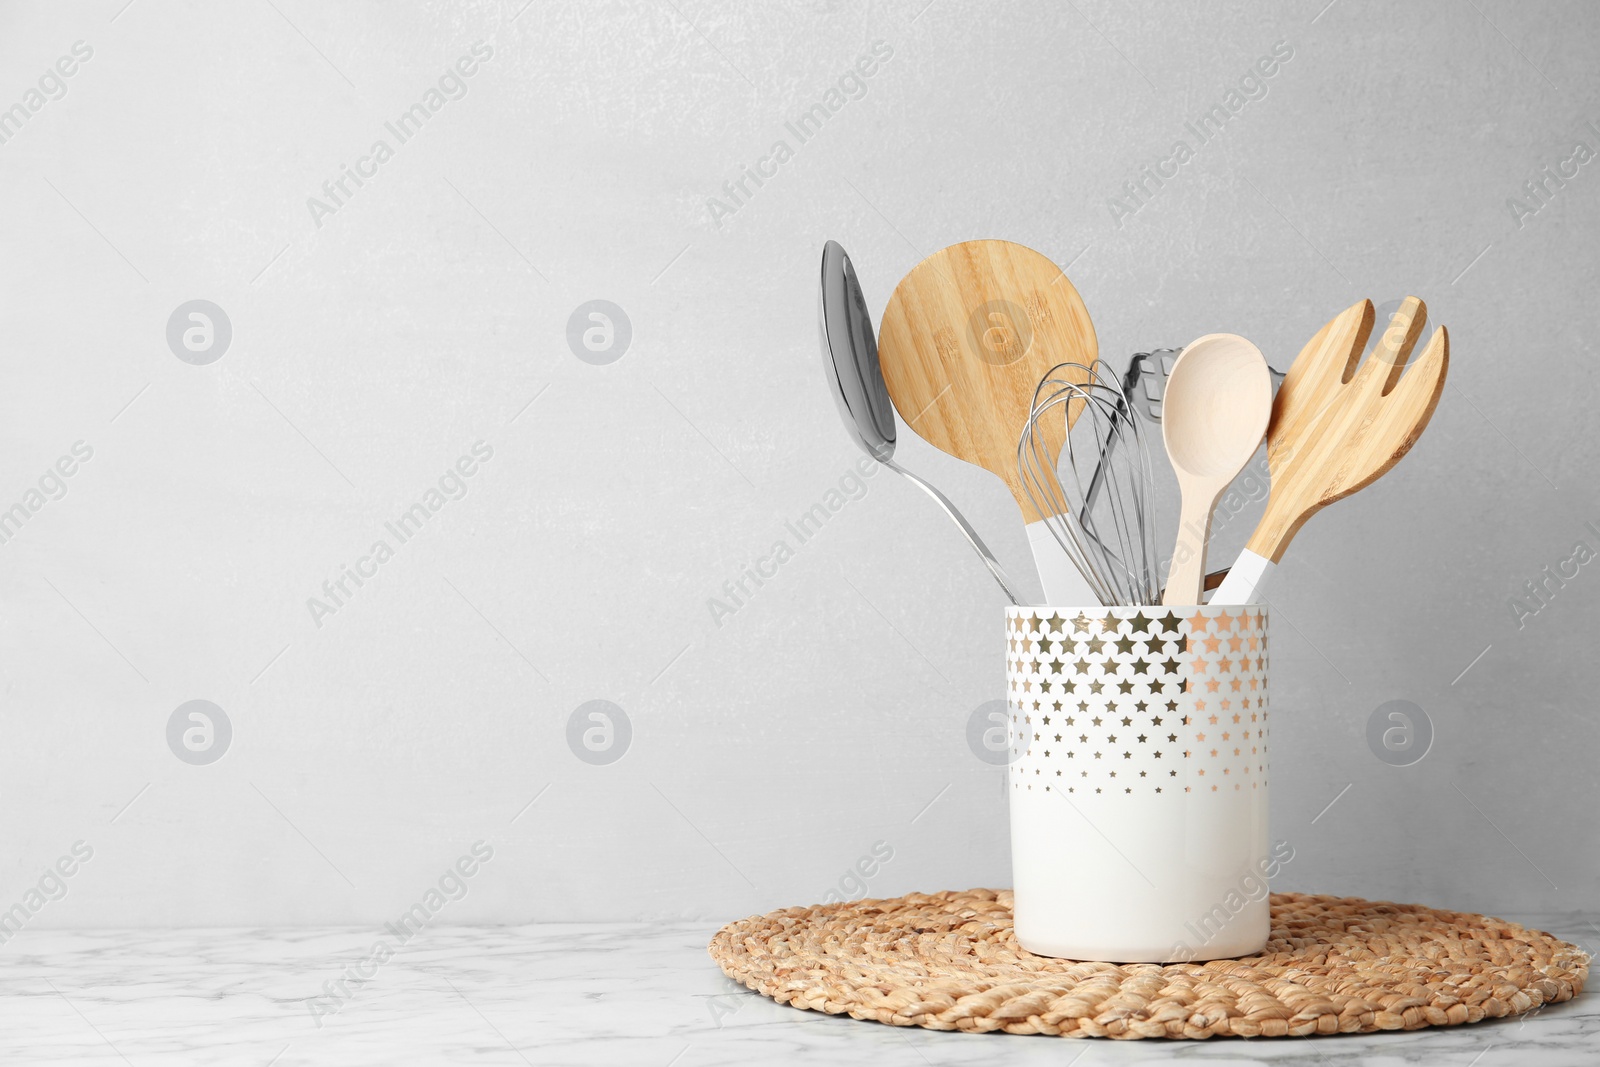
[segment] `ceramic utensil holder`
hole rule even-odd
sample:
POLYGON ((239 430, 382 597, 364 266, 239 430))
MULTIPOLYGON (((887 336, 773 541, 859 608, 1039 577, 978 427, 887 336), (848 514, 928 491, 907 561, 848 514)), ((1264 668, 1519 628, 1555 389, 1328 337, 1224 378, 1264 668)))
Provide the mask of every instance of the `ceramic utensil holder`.
POLYGON ((1006 613, 1010 817, 1016 937, 1035 955, 1122 963, 1229 958, 1252 954, 1264 947, 1269 935, 1268 746, 1268 613, 1264 607, 1012 607, 1006 613))

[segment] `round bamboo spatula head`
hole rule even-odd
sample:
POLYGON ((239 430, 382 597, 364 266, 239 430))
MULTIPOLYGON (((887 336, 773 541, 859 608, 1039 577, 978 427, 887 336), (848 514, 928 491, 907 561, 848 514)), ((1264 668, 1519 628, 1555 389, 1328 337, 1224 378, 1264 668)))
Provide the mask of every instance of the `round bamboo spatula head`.
MULTIPOLYGON (((901 417, 919 436, 946 453, 989 470, 1006 483, 1028 523, 1042 519, 1029 498, 1018 469, 1018 442, 1030 413, 1036 387, 1050 369, 1064 362, 1091 366, 1099 354, 1094 330, 1081 298, 1061 268, 1044 255, 1017 243, 980 239, 950 246, 928 257, 903 278, 890 299, 881 321, 879 356, 890 397, 901 417)), ((1051 457, 1058 454, 1068 428, 1062 419, 1056 426, 1041 427, 1051 457)), ((1087 373, 1070 370, 1056 376, 1085 382, 1087 373)))

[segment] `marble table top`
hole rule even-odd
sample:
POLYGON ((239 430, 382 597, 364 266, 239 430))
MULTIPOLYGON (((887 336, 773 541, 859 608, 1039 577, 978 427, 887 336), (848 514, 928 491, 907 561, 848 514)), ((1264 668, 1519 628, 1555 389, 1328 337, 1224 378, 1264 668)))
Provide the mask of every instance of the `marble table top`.
MULTIPOLYGON (((1443 1029, 1359 1036, 1182 1042, 1084 1040, 930 1032, 833 1017, 777 1005, 722 977, 704 951, 714 925, 674 923, 428 928, 404 943, 385 929, 21 931, 0 947, 0 1061, 132 1065, 159 1062, 265 1065, 447 1063, 693 1067, 801 1062, 916 1067, 994 1063, 1089 1067, 1181 1061, 1217 1065, 1269 1062, 1341 1067, 1358 1065, 1457 1064, 1461 1067, 1556 1067, 1600 1063, 1600 996, 1593 992, 1520 1018, 1443 1029)), ((1511 914, 1503 916, 1554 933, 1591 951, 1600 946, 1600 929, 1586 915, 1511 914)))

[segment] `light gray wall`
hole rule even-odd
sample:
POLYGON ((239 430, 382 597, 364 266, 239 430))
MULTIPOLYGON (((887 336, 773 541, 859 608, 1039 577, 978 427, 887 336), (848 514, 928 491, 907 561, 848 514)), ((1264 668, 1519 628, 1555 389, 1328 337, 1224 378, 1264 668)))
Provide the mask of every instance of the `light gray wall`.
MULTIPOLYGON (((36 924, 381 922, 411 905, 480 838, 495 850, 440 921, 734 916, 823 898, 878 841, 894 851, 867 886, 873 896, 1009 881, 1002 774, 968 750, 968 717, 1002 689, 1000 597, 944 519, 913 487, 879 472, 736 613, 714 621, 708 602, 856 464, 819 375, 813 284, 822 242, 837 238, 854 258, 876 317, 900 276, 941 245, 1005 236, 1069 264, 1108 354, 1239 331, 1285 367, 1311 331, 1354 300, 1419 293, 1453 336, 1453 373, 1429 433, 1392 475, 1308 525, 1276 583, 1274 832, 1297 849, 1278 886, 1494 910, 1594 907, 1600 870, 1594 830, 1600 564, 1591 564, 1519 627, 1509 599, 1580 540, 1600 549, 1594 358, 1600 163, 1589 163, 1520 224, 1507 202, 1543 167, 1600 144, 1599 12, 1585 4, 1180 3, 743 5, 725 3, 344 5, 103 0, 92 5, 8 4, 0 13, 0 107, 15 103, 78 40, 94 53, 0 150, 5 219, 0 272, 0 506, 10 507, 80 440, 94 455, 0 549, 1 909, 81 840, 92 852, 36 924), (1131 218, 1107 205, 1249 73, 1281 41, 1293 57, 1131 218), (1394 699, 1422 708, 1436 735, 1425 759, 1395 768, 1368 748, 1368 719, 1394 699), (222 759, 194 767, 168 748, 168 719, 194 698, 222 707, 234 734, 222 759), (591 766, 568 748, 569 717, 591 699, 624 708, 633 734, 620 761, 591 766), (193 298, 221 306, 233 330, 222 359, 191 366, 168 346, 167 319, 193 298), (580 361, 566 339, 573 310, 598 298, 624 308, 632 342, 609 366, 580 361), (481 440, 494 454, 407 544, 384 529, 481 440), (405 145, 384 129, 480 40, 494 53, 405 145), (804 145, 786 129, 878 42, 893 53, 804 145), (383 537, 395 555, 319 627, 306 601, 383 537), (314 218, 307 201, 384 138, 395 153, 333 213, 314 218), (707 205, 782 138, 794 153, 731 213, 707 205)), ((900 458, 950 492, 1017 572, 1028 558, 1015 508, 997 481, 904 436, 900 458)))

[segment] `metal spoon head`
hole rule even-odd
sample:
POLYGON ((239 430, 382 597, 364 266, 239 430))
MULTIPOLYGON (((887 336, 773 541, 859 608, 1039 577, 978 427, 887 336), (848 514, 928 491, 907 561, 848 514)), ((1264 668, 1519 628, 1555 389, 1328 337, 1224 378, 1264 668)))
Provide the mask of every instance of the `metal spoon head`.
POLYGON ((855 442, 869 455, 883 462, 893 456, 896 440, 895 416, 881 370, 874 327, 851 261, 838 242, 827 241, 822 258, 819 289, 819 327, 825 373, 842 420, 855 442))

